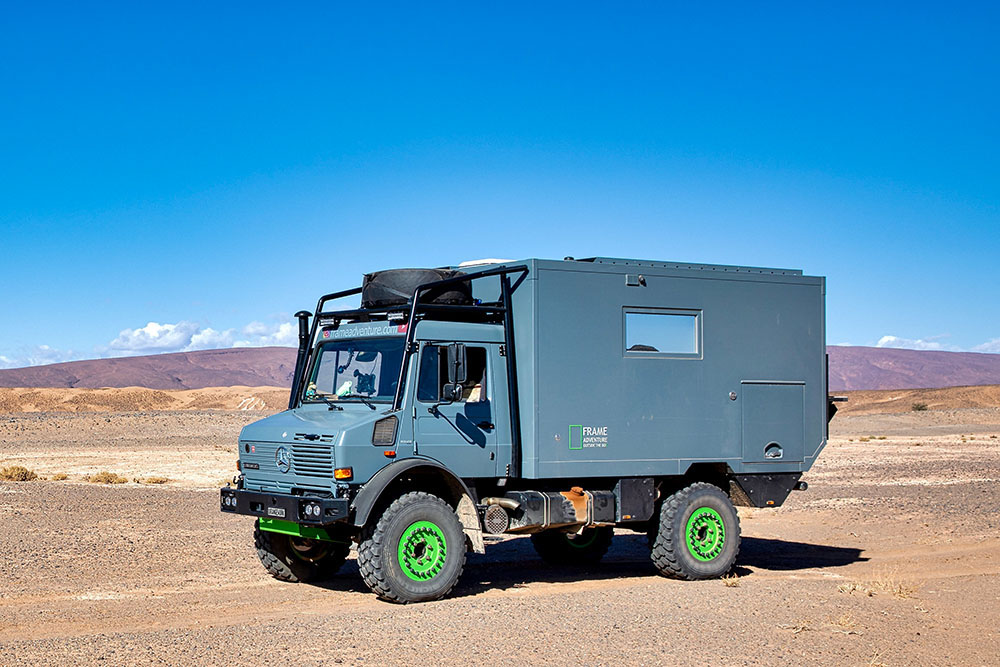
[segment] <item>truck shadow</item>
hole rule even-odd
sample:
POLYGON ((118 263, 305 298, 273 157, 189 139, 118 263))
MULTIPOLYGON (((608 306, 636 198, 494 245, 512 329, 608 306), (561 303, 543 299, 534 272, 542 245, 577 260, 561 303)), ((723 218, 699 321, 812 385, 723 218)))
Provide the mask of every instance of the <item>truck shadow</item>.
MULTIPOLYGON (((650 559, 645 535, 617 535, 606 557, 600 564, 590 567, 560 567, 547 565, 536 554, 528 537, 518 537, 487 545, 487 554, 469 554, 463 575, 451 597, 471 596, 491 590, 515 589, 535 583, 566 583, 634 577, 658 577, 650 559)), ((735 571, 740 577, 753 576, 752 568, 770 571, 788 571, 846 566, 853 563, 869 561, 859 549, 763 538, 743 537, 735 571)), ((356 562, 352 557, 334 579, 313 584, 328 590, 351 592, 369 592, 358 573, 356 562)))
POLYGON ((763 538, 743 537, 737 566, 748 566, 775 571, 785 571, 815 568, 837 567, 859 562, 867 562, 869 558, 863 557, 861 549, 850 547, 840 547, 763 538))
MULTIPOLYGON (((650 561, 645 535, 618 535, 604 560, 600 564, 590 567, 559 567, 546 565, 536 554, 528 538, 513 539, 488 546, 486 555, 469 554, 465 571, 453 595, 457 597, 477 594, 489 590, 517 588, 535 583, 563 583, 633 577, 659 576, 650 561)), ((774 571, 788 571, 821 568, 838 567, 868 560, 859 549, 762 538, 743 537, 735 572, 741 576, 753 576, 753 568, 774 571)))

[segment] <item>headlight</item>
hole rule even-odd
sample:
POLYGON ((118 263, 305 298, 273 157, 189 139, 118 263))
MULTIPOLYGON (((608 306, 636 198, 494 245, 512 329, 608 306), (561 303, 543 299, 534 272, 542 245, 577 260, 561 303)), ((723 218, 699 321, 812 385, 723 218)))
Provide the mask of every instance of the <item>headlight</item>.
POLYGON ((398 423, 397 417, 393 415, 377 421, 374 425, 372 440, 372 444, 380 446, 393 445, 395 441, 398 423))

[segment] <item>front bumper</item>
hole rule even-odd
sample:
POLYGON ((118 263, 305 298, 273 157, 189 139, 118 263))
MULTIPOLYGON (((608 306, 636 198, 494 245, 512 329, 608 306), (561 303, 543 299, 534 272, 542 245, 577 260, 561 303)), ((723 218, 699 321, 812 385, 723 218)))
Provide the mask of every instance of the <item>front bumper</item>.
POLYGON ((307 525, 324 525, 348 520, 349 500, 345 498, 326 498, 266 492, 262 492, 227 487, 220 489, 220 510, 227 513, 281 519, 307 525))

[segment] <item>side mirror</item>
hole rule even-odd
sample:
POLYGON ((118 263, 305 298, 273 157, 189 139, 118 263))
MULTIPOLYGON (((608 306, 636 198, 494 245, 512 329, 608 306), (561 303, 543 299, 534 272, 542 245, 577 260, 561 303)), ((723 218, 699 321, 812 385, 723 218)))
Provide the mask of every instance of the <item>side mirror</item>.
POLYGON ((453 343, 447 346, 447 353, 448 383, 453 385, 465 383, 467 379, 467 365, 466 346, 462 343, 453 343))
POLYGON ((456 402, 461 401, 463 393, 463 385, 456 383, 449 383, 442 386, 442 401, 447 402, 456 402))

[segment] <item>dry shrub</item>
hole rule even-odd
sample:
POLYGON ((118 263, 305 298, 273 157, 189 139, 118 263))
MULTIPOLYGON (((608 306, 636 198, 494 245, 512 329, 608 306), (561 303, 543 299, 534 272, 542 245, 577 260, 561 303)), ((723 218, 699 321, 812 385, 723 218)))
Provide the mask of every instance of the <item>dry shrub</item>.
POLYGON ((856 592, 859 592, 865 595, 870 596, 874 595, 873 591, 869 589, 863 584, 859 582, 851 582, 849 583, 838 585, 838 590, 843 593, 852 594, 856 592))
POLYGON ((881 660, 882 656, 882 652, 875 650, 868 664, 868 667, 888 667, 886 663, 881 660))
POLYGON ((896 598, 903 599, 914 598, 921 587, 920 583, 906 581, 900 578, 895 570, 884 569, 875 573, 871 580, 863 582, 853 582, 837 586, 840 592, 851 594, 858 592, 870 597, 880 593, 886 593, 896 598))
POLYGON ((733 573, 725 575, 721 578, 726 587, 739 587, 741 582, 739 575, 733 573))
POLYGON ((24 467, 15 465, 0 469, 0 480, 7 481, 16 481, 20 482, 36 480, 38 476, 35 472, 24 467))
POLYGON ((919 402, 912 404, 911 409, 913 411, 927 411, 928 407, 927 403, 919 402))
POLYGON ((118 484, 127 483, 128 479, 119 475, 116 473, 105 471, 101 471, 87 478, 88 481, 93 483, 108 484, 118 484))
POLYGON ((857 623, 850 613, 844 613, 832 623, 835 632, 848 635, 858 635, 862 634, 857 630, 857 623))
POLYGON ((160 476, 150 476, 152 477, 141 478, 137 478, 134 480, 138 483, 150 485, 157 485, 164 484, 170 481, 169 478, 160 476))
POLYGON ((807 621, 802 620, 792 624, 778 624, 778 628, 792 631, 793 634, 798 634, 805 631, 810 631, 814 629, 809 626, 807 621))
POLYGON ((870 585, 876 592, 882 592, 887 593, 896 598, 905 599, 916 597, 920 584, 912 582, 908 582, 900 579, 896 573, 891 571, 883 571, 875 576, 870 585))
POLYGON ((56 473, 52 475, 51 480, 56 481, 62 481, 68 479, 68 475, 65 473, 56 473))

